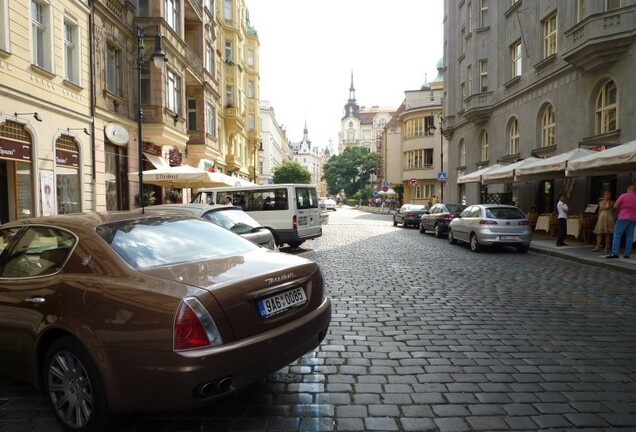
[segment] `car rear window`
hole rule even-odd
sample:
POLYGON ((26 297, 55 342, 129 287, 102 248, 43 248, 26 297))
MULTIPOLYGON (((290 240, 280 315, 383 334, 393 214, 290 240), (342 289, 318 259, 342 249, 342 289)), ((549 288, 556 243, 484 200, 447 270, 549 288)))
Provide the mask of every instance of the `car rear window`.
POLYGON ((446 205, 447 210, 451 213, 459 213, 466 209, 467 206, 463 205, 449 204, 446 205))
POLYGON ((495 219, 525 219, 525 214, 521 211, 519 209, 502 207, 501 208, 495 207, 487 208, 485 212, 486 214, 486 218, 495 219))
POLYGON ((149 217, 101 225, 96 228, 98 234, 132 267, 138 269, 144 269, 161 266, 172 265, 187 262, 194 262, 231 256, 239 256, 260 248, 254 244, 236 235, 227 230, 201 219, 185 219, 165 217, 149 217))

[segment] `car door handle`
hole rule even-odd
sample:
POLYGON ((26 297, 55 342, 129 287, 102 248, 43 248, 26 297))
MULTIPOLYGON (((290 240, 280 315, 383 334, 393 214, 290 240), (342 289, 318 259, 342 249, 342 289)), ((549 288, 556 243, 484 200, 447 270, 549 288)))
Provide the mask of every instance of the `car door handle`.
POLYGON ((34 298, 29 298, 25 299, 25 302, 37 304, 42 304, 46 302, 46 299, 41 297, 32 297, 34 298))

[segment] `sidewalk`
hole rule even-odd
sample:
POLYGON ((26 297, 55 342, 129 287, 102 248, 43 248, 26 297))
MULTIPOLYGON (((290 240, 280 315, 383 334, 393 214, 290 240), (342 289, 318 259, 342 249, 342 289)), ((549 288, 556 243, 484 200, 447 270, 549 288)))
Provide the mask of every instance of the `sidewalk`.
POLYGON ((530 250, 535 252, 542 253, 596 266, 608 268, 633 274, 636 274, 636 247, 633 248, 631 258, 627 259, 623 258, 622 249, 618 259, 605 259, 606 253, 602 251, 598 252, 593 252, 594 245, 590 244, 583 244, 578 240, 570 238, 566 239, 567 246, 557 247, 555 238, 539 235, 533 235, 530 250))

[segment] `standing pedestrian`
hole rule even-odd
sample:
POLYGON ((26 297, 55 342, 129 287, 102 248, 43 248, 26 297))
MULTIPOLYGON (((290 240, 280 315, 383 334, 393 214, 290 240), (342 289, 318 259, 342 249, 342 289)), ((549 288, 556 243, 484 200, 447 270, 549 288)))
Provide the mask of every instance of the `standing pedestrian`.
POLYGON ((565 238, 567 235, 567 227, 568 207, 565 201, 567 197, 563 194, 561 194, 558 201, 557 206, 557 233, 558 231, 556 245, 558 247, 567 246, 564 242, 565 238))
POLYGON ((617 218, 614 231, 611 254, 606 256, 606 258, 618 258, 620 248, 621 238, 625 233, 626 241, 624 252, 624 258, 630 258, 631 251, 634 239, 634 231, 636 228, 636 187, 632 185, 628 188, 626 193, 623 194, 615 201, 614 208, 617 213, 617 218))
POLYGON ((596 245, 593 251, 600 251, 602 241, 604 244, 604 249, 607 254, 610 250, 610 243, 612 235, 614 231, 615 218, 614 209, 614 202, 612 199, 610 191, 604 191, 604 199, 599 204, 599 216, 593 232, 596 234, 596 245))

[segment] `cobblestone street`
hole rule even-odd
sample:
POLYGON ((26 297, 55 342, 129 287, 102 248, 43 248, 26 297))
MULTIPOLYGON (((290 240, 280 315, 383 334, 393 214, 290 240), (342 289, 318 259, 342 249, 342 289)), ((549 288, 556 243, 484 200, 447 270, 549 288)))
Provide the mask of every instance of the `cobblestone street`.
MULTIPOLYGON (((520 254, 513 250, 488 250, 479 254, 412 228, 392 227, 391 215, 371 214, 340 207, 323 228, 323 236, 292 253, 320 262, 333 303, 333 317, 329 333, 319 349, 239 395, 195 412, 137 414, 131 417, 122 431, 141 431, 436 431, 636 430, 636 288, 633 275, 535 253, 520 254)), ((60 431, 44 401, 32 388, 0 376, 0 431, 60 431)))

